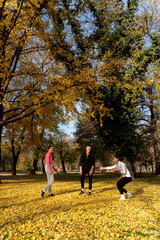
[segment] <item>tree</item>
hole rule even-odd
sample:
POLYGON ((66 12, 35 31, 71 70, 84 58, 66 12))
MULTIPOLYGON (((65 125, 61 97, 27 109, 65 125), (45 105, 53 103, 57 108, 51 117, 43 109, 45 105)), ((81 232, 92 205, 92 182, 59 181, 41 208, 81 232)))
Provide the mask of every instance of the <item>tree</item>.
POLYGON ((77 148, 79 147, 75 144, 74 139, 72 140, 73 139, 68 139, 68 145, 66 145, 66 148, 65 148, 63 156, 66 163, 68 163, 70 165, 71 171, 77 168, 78 163, 77 161, 78 153, 77 148))
POLYGON ((12 165, 11 169, 12 171, 12 175, 16 175, 16 167, 20 154, 24 147, 24 144, 26 140, 26 133, 25 129, 26 125, 24 122, 20 121, 16 123, 13 123, 9 125, 5 129, 3 137, 4 141, 8 142, 10 145, 10 146, 12 157, 11 165, 12 165))
POLYGON ((12 170, 12 159, 13 161, 11 150, 10 142, 7 140, 6 140, 2 142, 2 151, 3 149, 2 153, 2 157, 1 168, 3 172, 4 170, 4 172, 8 170, 12 170))
MULTIPOLYGON (((3 1, 0 9, 0 18, 1 22, 0 29, 0 53, 1 51, 0 58, 0 147, 1 145, 1 140, 2 130, 5 125, 25 117, 29 115, 28 108, 32 106, 27 104, 20 105, 20 99, 13 96, 11 100, 9 96, 11 93, 20 92, 22 93, 22 89, 12 89, 12 84, 15 80, 21 76, 28 75, 27 73, 23 71, 20 61, 24 48, 30 45, 26 46, 26 43, 33 39, 32 32, 32 28, 39 16, 42 10, 49 1, 33 1, 27 2, 22 0, 20 1, 11 1, 8 3, 7 1, 3 1), (11 109, 9 102, 17 102, 11 109)), ((20 96, 26 98, 27 94, 23 94, 20 96)), ((0 158, 1 156, 1 146, 0 148, 0 158)), ((29 89, 26 91, 29 92, 29 89)))
POLYGON ((16 176, 16 166, 18 162, 20 154, 24 152, 24 148, 29 149, 33 152, 33 166, 32 173, 36 174, 35 173, 37 165, 37 163, 40 157, 44 159, 46 151, 48 147, 50 139, 47 136, 49 132, 55 132, 57 129, 60 122, 59 118, 58 120, 58 116, 60 116, 60 111, 61 113, 62 122, 64 121, 63 117, 63 113, 57 108, 58 109, 53 109, 49 105, 46 111, 46 109, 41 110, 41 115, 34 115, 34 114, 30 117, 23 119, 7 125, 4 132, 5 132, 3 138, 11 143, 11 150, 13 158, 12 163, 12 174, 16 176))
POLYGON ((127 158, 131 163, 134 168, 134 160, 141 141, 140 136, 137 131, 138 113, 137 109, 139 96, 137 91, 139 86, 134 83, 134 78, 128 74, 129 68, 128 62, 132 56, 132 52, 138 45, 143 36, 137 31, 138 27, 136 24, 135 15, 138 8, 137 1, 127 1, 126 7, 122 1, 102 1, 95 3, 94 13, 95 19, 95 23, 97 27, 94 34, 94 39, 97 44, 98 57, 100 62, 97 75, 97 78, 101 80, 104 84, 101 89, 102 97, 100 99, 103 103, 105 108, 109 109, 108 116, 103 116, 102 121, 99 117, 99 114, 95 112, 94 117, 97 117, 97 130, 103 138, 103 141, 109 150, 118 151, 122 156, 127 158))
POLYGON ((61 165, 64 173, 66 173, 65 162, 66 149, 68 149, 67 134, 58 131, 55 135, 53 139, 54 145, 55 150, 60 159, 61 165))
POLYGON ((156 174, 158 174, 158 169, 160 153, 158 145, 159 141, 158 134, 158 129, 157 129, 159 118, 160 109, 159 108, 159 98, 160 94, 159 87, 159 70, 160 72, 159 64, 160 44, 159 37, 159 33, 160 15, 158 10, 157 12, 157 8, 159 8, 159 1, 153 1, 155 2, 148 1, 144 2, 143 0, 138 4, 140 4, 141 12, 137 17, 137 21, 139 26, 142 31, 143 39, 140 44, 144 47, 140 49, 138 46, 132 54, 132 58, 131 62, 132 68, 130 69, 131 73, 134 78, 138 79, 142 94, 140 100, 140 106, 142 113, 140 117, 140 127, 142 132, 145 139, 148 134, 148 140, 151 144, 153 148, 154 152, 154 156, 156 168, 156 174))
POLYGON ((154 172, 154 160, 153 155, 151 151, 151 147, 152 145, 150 139, 149 141, 147 134, 144 138, 144 134, 143 137, 143 144, 140 149, 140 150, 136 159, 136 165, 139 166, 140 170, 140 174, 141 174, 141 170, 142 166, 145 166, 147 172, 149 166, 150 168, 151 166, 152 172, 153 174, 154 172))
POLYGON ((80 118, 78 120, 76 124, 76 131, 74 132, 75 140, 78 145, 78 150, 80 154, 84 151, 87 145, 91 145, 92 147, 92 151, 94 152, 96 159, 97 163, 99 160, 103 165, 109 163, 110 159, 110 157, 109 148, 106 148, 106 145, 102 138, 101 134, 96 127, 96 124, 95 119, 90 117, 86 111, 83 116, 80 118))
MULTIPOLYGON (((154 1, 154 4, 145 1, 135 1, 129 0, 126 4, 121 1, 105 1, 101 0, 96 4, 98 11, 95 9, 95 14, 97 29, 95 32, 95 38, 98 48, 99 58, 102 63, 100 66, 99 76, 104 82, 104 87, 102 87, 102 91, 106 93, 104 98, 105 106, 111 109, 110 113, 113 117, 113 121, 107 117, 102 118, 107 123, 102 125, 108 127, 106 129, 102 127, 103 134, 107 136, 109 129, 116 129, 111 139, 115 145, 114 147, 129 159, 133 167, 133 162, 139 150, 142 139, 137 131, 138 129, 138 121, 139 113, 137 109, 140 105, 140 101, 143 97, 144 91, 143 86, 146 90, 146 86, 144 83, 144 79, 147 75, 157 80, 159 59, 159 32, 158 34, 159 14, 154 11, 158 6, 158 1, 154 1), (128 141, 130 147, 124 149, 124 147, 127 143, 127 136, 126 131, 128 134, 128 141), (147 67, 152 63, 152 68, 147 70, 147 67), (113 123, 107 124, 108 120, 113 123), (143 10, 141 11, 138 7, 141 9, 143 4, 143 10), (149 47, 147 42, 151 43, 149 47), (120 150, 117 146, 121 146, 120 150)), ((152 130, 155 129, 155 112, 152 105, 152 111, 150 115, 153 120, 152 122, 152 130)), ((149 88, 151 99, 153 99, 154 94, 149 88)), ((158 86, 154 84, 153 90, 155 94, 155 86, 158 86)), ((155 150, 156 155, 157 157, 157 150, 155 150)), ((101 124, 99 120, 99 125, 101 124)))
POLYGON ((74 135, 76 139, 76 144, 77 142, 80 146, 80 151, 84 150, 87 144, 88 145, 93 144, 93 143, 97 137, 97 132, 96 130, 94 121, 91 121, 91 119, 87 112, 82 116, 82 117, 77 120, 76 125, 76 129, 74 133, 74 135))
POLYGON ((103 118, 103 125, 97 124, 97 130, 102 138, 105 144, 106 149, 107 149, 115 153, 115 152, 119 154, 121 158, 126 158, 131 164, 136 177, 134 162, 135 163, 138 153, 142 144, 142 140, 140 135, 138 132, 138 113, 136 112, 136 108, 131 101, 131 99, 126 102, 124 92, 117 89, 112 88, 109 92, 104 90, 106 93, 104 100, 104 104, 111 109, 112 118, 107 117, 107 116, 103 118))
POLYGON ((15 145, 15 141, 14 136, 11 140, 12 152, 13 160, 12 175, 16 175, 16 167, 20 153, 22 146, 22 145, 24 138, 24 132, 25 128, 24 127, 21 131, 21 135, 19 137, 18 141, 17 145, 18 143, 18 148, 16 152, 15 145))
POLYGON ((92 104, 93 99, 89 98, 88 89, 94 89, 95 92, 99 87, 93 76, 93 73, 89 66, 89 54, 91 50, 83 52, 84 48, 88 44, 89 40, 85 44, 85 33, 79 38, 80 31, 84 31, 81 27, 75 14, 78 8, 79 13, 86 6, 79 4, 75 3, 75 9, 73 12, 73 6, 69 6, 66 1, 59 2, 51 1, 26 1, 22 0, 16 2, 11 0, 9 5, 7 1, 3 1, 0 18, 1 20, 0 32, 2 37, 0 43, 1 55, 0 64, 1 62, 0 72, 1 76, 0 87, 0 144, 1 142, 1 136, 3 127, 10 123, 23 119, 34 114, 39 114, 39 111, 52 103, 52 108, 59 106, 65 108, 66 115, 74 111, 77 113, 75 103, 83 99, 88 103, 92 104), (74 30, 71 35, 74 37, 78 45, 77 51, 73 51, 73 45, 67 43, 68 36, 70 29, 67 30, 67 17, 74 30), (70 18, 70 12, 72 15, 73 19, 70 18), (62 10, 62 3, 64 7, 62 10), (82 64, 84 66, 81 70, 82 64), (64 26, 66 27, 64 32, 64 26))

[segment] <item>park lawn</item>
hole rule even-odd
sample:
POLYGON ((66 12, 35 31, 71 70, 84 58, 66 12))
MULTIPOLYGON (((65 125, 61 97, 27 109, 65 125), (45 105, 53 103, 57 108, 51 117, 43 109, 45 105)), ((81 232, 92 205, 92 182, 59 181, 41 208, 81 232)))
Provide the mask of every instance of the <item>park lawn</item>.
POLYGON ((0 185, 0 239, 38 239, 36 240, 45 239, 69 240, 114 239, 114 240, 121 239, 160 239, 160 176, 147 176, 132 181, 125 187, 135 196, 124 201, 117 200, 120 196, 116 187, 117 175, 109 173, 103 174, 95 174, 93 180, 93 186, 92 195, 88 197, 88 180, 86 177, 85 190, 86 194, 79 196, 80 189, 79 174, 55 174, 55 181, 52 187, 53 193, 57 196, 53 197, 49 197, 47 192, 44 197, 40 197, 40 191, 46 186, 46 176, 41 174, 31 175, 5 176, 1 174, 3 184, 0 185))

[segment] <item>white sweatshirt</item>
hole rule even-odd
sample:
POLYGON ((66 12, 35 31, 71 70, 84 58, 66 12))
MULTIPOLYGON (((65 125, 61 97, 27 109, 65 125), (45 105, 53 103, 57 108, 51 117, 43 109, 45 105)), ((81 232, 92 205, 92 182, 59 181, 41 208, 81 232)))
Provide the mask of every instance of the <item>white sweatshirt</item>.
POLYGON ((131 177, 131 175, 124 162, 118 161, 117 164, 113 165, 114 166, 106 167, 107 171, 108 170, 116 168, 118 169, 122 176, 123 177, 131 177))

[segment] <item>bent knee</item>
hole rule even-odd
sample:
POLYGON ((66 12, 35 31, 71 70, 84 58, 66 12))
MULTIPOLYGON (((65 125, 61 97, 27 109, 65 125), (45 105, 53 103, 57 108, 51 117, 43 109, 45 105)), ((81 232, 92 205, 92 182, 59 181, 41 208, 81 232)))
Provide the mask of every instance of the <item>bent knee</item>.
POLYGON ((50 182, 53 183, 54 181, 54 179, 51 179, 50 182))
POLYGON ((116 184, 118 188, 120 184, 120 183, 118 181, 116 184))

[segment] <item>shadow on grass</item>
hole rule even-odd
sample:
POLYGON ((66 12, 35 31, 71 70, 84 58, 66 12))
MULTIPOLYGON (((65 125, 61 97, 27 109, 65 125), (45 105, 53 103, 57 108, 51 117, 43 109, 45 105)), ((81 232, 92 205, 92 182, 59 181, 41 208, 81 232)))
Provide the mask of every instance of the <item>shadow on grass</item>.
MULTIPOLYGON (((32 182, 39 182, 46 181, 47 179, 46 174, 42 174, 38 173, 39 174, 24 173, 20 174, 19 172, 16 176, 10 175, 12 174, 0 173, 0 177, 2 181, 3 184, 8 183, 6 184, 14 183, 19 182, 17 183, 32 182)), ((55 174, 55 181, 57 181, 64 182, 62 181, 69 182, 80 181, 80 177, 79 173, 61 173, 61 172, 55 174)), ((110 172, 108 173, 102 173, 104 174, 98 173, 94 173, 93 176, 93 181, 96 182, 101 182, 105 181, 107 182, 112 180, 115 179, 115 181, 121 176, 117 173, 114 173, 110 172)), ((156 184, 160 185, 160 177, 159 175, 151 174, 141 174, 141 177, 135 179, 143 183, 156 184)), ((88 178, 87 174, 86 176, 86 180, 88 178)))
POLYGON ((114 187, 104 188, 100 190, 96 190, 93 192, 98 193, 100 193, 112 190, 116 189, 115 190, 117 189, 116 186, 114 187))
POLYGON ((145 173, 141 174, 138 178, 137 176, 137 180, 141 181, 143 183, 156 184, 160 185, 160 175, 153 174, 149 173, 145 173))
MULTIPOLYGON (((48 191, 48 189, 43 197, 42 198, 39 191, 39 197, 32 199, 28 200, 29 201, 25 201, 18 203, 11 203, 7 205, 5 204, 1 206, 0 209, 4 209, 9 208, 13 206, 22 206, 28 204, 32 202, 33 203, 34 201, 36 205, 39 202, 37 201, 42 201, 46 198, 53 198, 54 200, 54 197, 50 197, 48 191)), ((57 195, 54 196, 57 196, 70 193, 76 192, 80 191, 80 188, 71 190, 63 191, 60 192, 55 194, 57 195)), ((1 198, 4 202, 5 203, 5 200, 8 201, 8 198, 3 197, 1 198)), ((19 197, 12 197, 11 200, 14 200, 19 197)))
POLYGON ((133 196, 140 195, 141 195, 145 192, 144 191, 143 189, 136 189, 136 190, 133 194, 133 196))
POLYGON ((37 174, 25 173, 14 175, 6 173, 0 173, 0 178, 2 182, 3 185, 3 183, 6 184, 4 183, 10 184, 19 182, 18 183, 30 182, 35 181, 41 182, 39 181, 44 181, 46 179, 46 175, 44 174, 37 174))
MULTIPOLYGON (((35 202, 36 203, 41 200, 39 196, 38 198, 34 198, 34 200, 30 200, 18 203, 11 204, 13 203, 6 205, 6 204, 1 206, 0 209, 3 209, 1 210, 12 207, 13 206, 23 206, 24 205, 33 202, 31 203, 35 202)), ((9 199, 7 198, 3 198, 4 201, 9 199)), ((11 199, 17 199, 15 198, 17 197, 13 198, 11 199)))
MULTIPOLYGON (((104 204, 104 200, 99 200, 97 197, 97 200, 91 198, 91 196, 87 196, 85 202, 81 202, 81 199, 78 203, 74 203, 70 205, 66 205, 65 202, 62 202, 57 205, 52 204, 46 205, 46 201, 45 203, 46 198, 50 198, 49 197, 37 198, 32 201, 33 200, 27 201, 16 205, 24 205, 24 207, 26 203, 35 202, 36 205, 38 205, 38 201, 44 201, 44 205, 42 210, 38 212, 36 212, 36 211, 31 214, 31 212, 27 212, 29 213, 25 215, 27 216, 16 215, 16 217, 14 220, 8 221, 2 224, 0 224, 0 227, 3 227, 9 224, 15 224, 20 222, 22 224, 26 224, 24 223, 28 220, 32 220, 36 217, 38 216, 47 215, 53 212, 56 214, 56 211, 61 211, 59 212, 65 214, 65 212, 70 211, 72 208, 73 212, 75 212, 79 210, 76 208, 83 207, 83 205, 86 209, 88 205, 96 204, 94 203, 97 202, 97 204, 101 202, 104 204)), ((82 198, 82 196, 76 196, 80 199, 82 198)), ((54 198, 57 196, 53 197, 54 198)), ((106 203, 107 205, 107 200, 106 203)))
MULTIPOLYGON (((2 181, 2 183, 6 183, 9 184, 19 182, 17 183, 32 182, 39 182, 46 181, 47 177, 46 178, 46 174, 35 174, 27 173, 17 174, 16 176, 9 174, 4 173, 0 173, 0 177, 2 181)), ((55 180, 64 182, 63 181, 67 182, 80 181, 80 177, 79 173, 57 173, 53 176, 55 176, 55 180)), ((94 182, 97 182, 106 180, 112 178, 117 178, 118 175, 116 174, 111 173, 103 174, 95 173, 93 176, 94 182)), ((88 177, 88 175, 86 175, 86 180, 88 177)))

